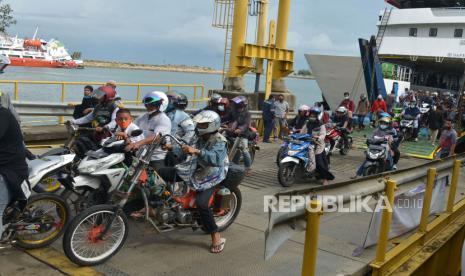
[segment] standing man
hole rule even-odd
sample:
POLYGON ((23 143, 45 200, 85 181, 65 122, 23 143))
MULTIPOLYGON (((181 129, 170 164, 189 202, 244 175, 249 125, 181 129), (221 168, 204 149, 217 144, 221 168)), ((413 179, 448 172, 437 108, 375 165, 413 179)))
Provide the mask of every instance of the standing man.
POLYGON ((262 111, 262 117, 264 124, 264 131, 263 142, 266 143, 272 143, 269 139, 272 131, 275 124, 274 119, 275 121, 275 113, 274 104, 275 100, 274 95, 270 95, 268 99, 263 102, 262 111))
MULTIPOLYGON (((98 100, 92 97, 93 89, 93 87, 87 84, 84 88, 84 95, 81 104, 79 105, 74 106, 73 118, 76 119, 83 117, 92 112, 95 107, 97 106, 98 102, 98 100)), ((91 127, 90 123, 85 127, 91 127)))
POLYGON ((275 126, 279 133, 279 139, 283 139, 285 131, 287 127, 287 115, 289 111, 289 106, 288 102, 284 100, 284 95, 280 94, 278 97, 278 101, 275 101, 274 105, 275 111, 275 126))
POLYGON ((5 209, 11 201, 21 200, 22 201, 27 199, 20 185, 28 178, 28 167, 26 161, 26 150, 25 150, 23 137, 18 122, 12 113, 7 109, 1 106, 0 107, 0 238, 3 232, 3 214, 5 209))
POLYGON ((442 158, 440 159, 445 158, 454 154, 455 152, 455 148, 457 140, 457 134, 455 130, 454 130, 452 126, 452 122, 450 119, 446 119, 444 125, 444 129, 442 132, 440 139, 440 148, 441 148, 437 155, 437 157, 442 158))
POLYGON ((364 121, 365 117, 370 110, 370 105, 368 100, 367 99, 366 95, 362 94, 360 97, 360 99, 357 106, 356 113, 358 117, 358 126, 359 130, 361 130, 365 128, 364 121))
POLYGON ((344 100, 340 103, 339 107, 342 106, 343 106, 348 110, 348 114, 351 119, 355 110, 355 103, 350 99, 350 95, 349 92, 344 92, 344 100))
POLYGON ((392 113, 393 108, 396 102, 396 97, 394 89, 388 96, 387 94, 386 103, 387 107, 387 111, 388 113, 392 113))
POLYGON ((387 108, 386 103, 383 99, 382 95, 378 95, 377 99, 374 101, 372 107, 371 111, 373 114, 372 119, 373 127, 375 123, 380 117, 380 113, 385 112, 387 112, 387 108))

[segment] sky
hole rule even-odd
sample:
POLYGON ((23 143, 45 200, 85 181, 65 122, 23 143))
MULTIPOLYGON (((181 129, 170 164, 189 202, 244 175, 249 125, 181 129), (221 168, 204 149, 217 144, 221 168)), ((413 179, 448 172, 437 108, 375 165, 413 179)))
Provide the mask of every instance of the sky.
MULTIPOLYGON (((65 44, 70 53, 80 50, 83 59, 93 59, 154 64, 179 64, 204 66, 222 69, 225 33, 223 29, 212 28, 212 23, 214 0, 84 0, 74 1, 52 0, 3 0, 11 5, 17 24, 8 29, 8 34, 23 37, 32 37, 37 26, 39 36, 44 39, 57 38, 65 44)), ((367 38, 376 33, 376 24, 379 11, 387 5, 383 0, 292 0, 288 39, 288 48, 295 51, 295 69, 308 69, 304 56, 304 53, 340 55, 359 55, 357 38, 367 38)), ((248 43, 254 43, 256 17, 249 18, 248 43)), ((278 0, 270 0, 269 20, 277 18, 278 0)))

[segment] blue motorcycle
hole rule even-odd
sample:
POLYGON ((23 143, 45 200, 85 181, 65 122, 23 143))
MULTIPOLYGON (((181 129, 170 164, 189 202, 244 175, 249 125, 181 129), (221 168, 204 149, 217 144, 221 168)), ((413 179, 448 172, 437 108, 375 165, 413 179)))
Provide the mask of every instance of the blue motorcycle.
POLYGON ((313 146, 312 140, 312 136, 308 134, 291 134, 289 140, 285 142, 288 147, 283 146, 280 155, 277 156, 282 158, 279 162, 278 179, 280 184, 285 187, 291 187, 295 182, 297 177, 302 176, 310 176, 314 172, 308 172, 307 170, 310 160, 308 156, 309 148, 313 146))

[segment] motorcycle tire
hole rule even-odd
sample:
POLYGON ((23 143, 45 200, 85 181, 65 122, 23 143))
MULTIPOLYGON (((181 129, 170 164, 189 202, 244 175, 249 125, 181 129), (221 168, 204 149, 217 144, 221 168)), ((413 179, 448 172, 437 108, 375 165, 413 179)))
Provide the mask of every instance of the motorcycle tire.
POLYGON ((374 175, 378 173, 378 168, 374 166, 369 166, 371 167, 366 168, 363 173, 363 176, 369 176, 374 175))
POLYGON ((280 184, 284 187, 288 187, 292 186, 295 182, 296 180, 296 176, 297 172, 296 172, 298 164, 291 162, 287 163, 284 163, 279 165, 278 174, 278 180, 280 184))
POLYGON ((340 154, 343 155, 347 155, 352 147, 353 141, 351 137, 348 137, 348 145, 344 145, 340 150, 340 154))
POLYGON ((283 156, 282 158, 284 151, 285 153, 286 148, 282 147, 280 147, 279 151, 278 151, 276 159, 276 163, 279 168, 280 164, 280 163, 283 158, 283 156))
MULTIPOLYGON (((225 215, 227 216, 225 220, 223 221, 214 219, 218 227, 218 231, 220 232, 224 231, 234 222, 238 215, 240 211, 242 203, 242 196, 240 190, 236 187, 237 188, 230 189, 231 194, 233 199, 235 200, 235 205, 234 210, 231 214, 225 215)), ((204 227, 200 228, 206 233, 208 232, 206 232, 204 227)))
MULTIPOLYGON (((115 205, 96 205, 85 210, 78 214, 71 222, 65 233, 63 240, 63 249, 67 257, 74 263, 81 266, 94 266, 105 262, 117 253, 123 246, 127 238, 129 231, 128 224, 128 220, 126 216, 123 212, 118 212, 110 227, 109 233, 117 227, 112 224, 116 222, 121 226, 120 233, 115 245, 111 246, 108 250, 95 257, 85 257, 77 253, 75 241, 79 241, 79 244, 103 242, 105 240, 93 241, 89 238, 93 235, 95 240, 99 232, 103 230, 103 223, 102 218, 104 214, 110 217, 115 215, 115 205), (91 217, 96 217, 95 222, 101 221, 98 225, 93 225, 84 236, 81 240, 75 238, 77 230, 83 230, 79 228, 91 217), (102 215, 99 220, 98 215, 102 215)), ((84 253, 89 251, 79 251, 84 253)))
MULTIPOLYGON (((29 240, 21 237, 22 234, 16 233, 15 242, 16 245, 24 249, 35 249, 45 247, 51 244, 55 241, 62 235, 66 228, 69 222, 71 213, 69 205, 59 196, 54 194, 37 194, 30 197, 26 206, 23 210, 30 210, 34 205, 36 203, 40 201, 48 201, 56 205, 56 212, 59 213, 62 220, 59 224, 59 229, 53 232, 49 235, 39 240, 29 240)), ((22 215, 18 216, 21 220, 22 215)), ((23 220, 27 222, 27 218, 23 220)), ((41 215, 45 217, 45 214, 41 215)))

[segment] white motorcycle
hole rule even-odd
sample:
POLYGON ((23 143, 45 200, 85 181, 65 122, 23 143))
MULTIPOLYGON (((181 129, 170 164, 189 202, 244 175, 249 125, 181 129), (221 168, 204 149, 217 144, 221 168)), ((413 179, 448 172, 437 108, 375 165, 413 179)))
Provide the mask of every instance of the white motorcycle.
MULTIPOLYGON (((103 204, 108 202, 110 198, 110 194, 117 186, 126 175, 128 171, 128 166, 124 164, 126 157, 124 152, 125 140, 118 140, 114 137, 108 139, 102 144, 102 148, 96 151, 91 151, 87 152, 85 157, 78 163, 76 167, 71 170, 66 174, 61 175, 64 176, 58 180, 65 186, 71 188, 65 190, 62 195, 71 204, 77 212, 97 204, 103 204)), ((131 133, 131 137, 142 135, 142 130, 136 130, 131 133)))

